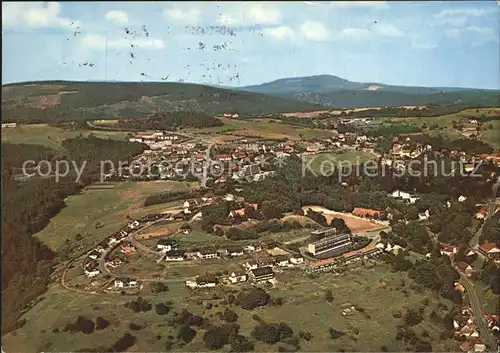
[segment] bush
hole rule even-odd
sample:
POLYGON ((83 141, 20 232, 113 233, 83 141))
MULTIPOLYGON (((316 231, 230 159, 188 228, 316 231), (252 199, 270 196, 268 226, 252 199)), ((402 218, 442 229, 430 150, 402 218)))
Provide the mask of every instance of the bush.
POLYGON ((130 323, 129 326, 130 329, 134 331, 138 331, 142 329, 143 327, 139 325, 132 323, 130 323))
POLYGON ((101 330, 107 328, 110 324, 107 320, 99 316, 99 317, 96 318, 96 328, 97 330, 101 330))
POLYGON ((329 334, 332 339, 337 339, 345 335, 345 333, 341 331, 338 331, 331 327, 329 330, 329 334))
POLYGON ((312 334, 309 332, 301 332, 303 331, 299 332, 299 337, 306 341, 310 341, 312 338, 312 334))
POLYGON ((231 352, 248 352, 253 351, 254 347, 254 343, 249 340, 245 337, 240 335, 235 338, 231 344, 231 352))
POLYGON ((169 289, 167 285, 165 283, 161 282, 153 282, 151 286, 151 289, 152 293, 160 293, 164 292, 169 291, 169 289))
POLYGON ((332 302, 333 300, 333 294, 331 290, 327 290, 325 293, 325 298, 328 302, 332 302))
POLYGON ((152 309, 152 305, 146 300, 142 299, 142 297, 138 297, 136 300, 125 303, 125 307, 130 309, 134 311, 135 313, 144 312, 150 311, 152 309))
POLYGON ((94 332, 95 326, 94 322, 91 320, 83 316, 78 316, 77 320, 72 324, 67 324, 64 330, 65 331, 77 332, 81 332, 85 334, 90 334, 94 332))

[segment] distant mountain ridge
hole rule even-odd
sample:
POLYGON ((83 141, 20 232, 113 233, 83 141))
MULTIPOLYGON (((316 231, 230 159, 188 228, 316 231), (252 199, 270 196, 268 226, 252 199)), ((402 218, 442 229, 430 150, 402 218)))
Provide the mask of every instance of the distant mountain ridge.
POLYGON ((302 100, 331 107, 350 108, 377 106, 442 104, 500 105, 500 91, 468 88, 446 87, 424 87, 389 85, 373 82, 355 82, 331 75, 316 75, 312 76, 289 78, 284 78, 258 85, 247 86, 236 88, 240 90, 272 95, 284 98, 302 100))

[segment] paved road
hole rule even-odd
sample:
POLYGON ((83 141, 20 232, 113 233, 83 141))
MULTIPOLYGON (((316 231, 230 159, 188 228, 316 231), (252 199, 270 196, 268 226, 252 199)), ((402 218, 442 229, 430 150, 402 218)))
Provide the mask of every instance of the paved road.
POLYGON ((470 304, 474 314, 476 324, 480 330, 480 334, 486 344, 496 350, 498 347, 497 342, 495 338, 489 329, 482 315, 481 310, 481 306, 480 301, 475 290, 474 285, 463 273, 460 273, 461 281, 466 289, 470 304))

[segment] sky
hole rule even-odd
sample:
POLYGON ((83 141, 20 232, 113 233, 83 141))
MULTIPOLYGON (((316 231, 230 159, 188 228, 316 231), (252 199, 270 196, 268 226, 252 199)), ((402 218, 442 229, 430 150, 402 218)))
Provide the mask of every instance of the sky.
POLYGON ((354 81, 416 86, 488 88, 500 90, 500 2, 487 1, 435 1, 429 2, 358 1, 238 2, 2 2, 2 84, 26 81, 55 80, 174 81, 229 86, 243 86, 272 81, 281 78, 328 74, 354 81))

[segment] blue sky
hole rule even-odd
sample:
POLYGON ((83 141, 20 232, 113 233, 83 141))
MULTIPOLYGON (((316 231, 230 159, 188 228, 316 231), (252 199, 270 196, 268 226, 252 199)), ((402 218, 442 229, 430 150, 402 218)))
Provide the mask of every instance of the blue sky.
POLYGON ((415 2, 353 1, 325 2, 308 1, 298 2, 153 2, 135 2, 2 2, 2 83, 36 80, 109 80, 132 81, 179 81, 236 86, 256 84, 286 77, 331 74, 354 81, 408 85, 470 87, 500 89, 499 23, 500 7, 496 1, 449 1, 415 2))

